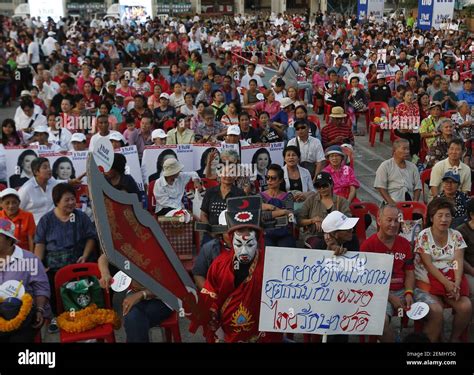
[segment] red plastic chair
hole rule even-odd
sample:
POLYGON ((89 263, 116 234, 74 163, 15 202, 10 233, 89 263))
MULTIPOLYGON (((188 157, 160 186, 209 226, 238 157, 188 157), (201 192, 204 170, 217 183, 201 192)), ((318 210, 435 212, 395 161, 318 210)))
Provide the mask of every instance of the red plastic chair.
POLYGON ((451 119, 451 116, 457 113, 457 110, 449 110, 444 112, 443 112, 441 116, 441 117, 445 117, 451 119))
POLYGON ((386 111, 384 112, 387 117, 389 113, 389 107, 387 103, 379 101, 371 101, 373 102, 369 102, 368 106, 369 118, 370 122, 374 121, 375 117, 380 117, 383 115, 382 110, 386 111))
POLYGON ((324 119, 327 125, 329 123, 330 113, 331 115, 332 106, 326 103, 324 103, 324 119))
POLYGON ((317 126, 319 130, 321 130, 321 126, 319 117, 316 115, 312 114, 307 116, 307 119, 312 122, 317 126))
POLYGON ((0 184, 0 191, 2 191, 6 189, 7 188, 4 184, 0 184))
MULTIPOLYGON (((421 182, 422 184, 422 188, 423 198, 425 201, 425 186, 430 179, 432 169, 426 169, 420 175, 421 182)), ((428 188, 429 190, 429 185, 428 188)))
POLYGON ((425 203, 421 202, 411 201, 408 201, 404 202, 397 202, 396 205, 402 212, 404 220, 413 220, 413 214, 420 214, 422 215, 424 220, 426 220, 427 211, 427 207, 425 203))
POLYGON ((369 142, 371 147, 374 147, 376 136, 377 131, 379 131, 379 141, 382 142, 383 142, 384 134, 384 130, 381 126, 381 125, 374 122, 371 122, 369 126, 369 142))
POLYGON ((163 125, 163 129, 166 133, 167 132, 170 130, 175 128, 175 120, 167 120, 169 121, 165 121, 163 125))
POLYGON ((179 320, 177 312, 173 311, 171 315, 158 326, 164 329, 164 336, 165 342, 170 343, 168 342, 180 343, 182 342, 181 337, 179 326, 179 320))
POLYGON ((426 138, 422 138, 421 141, 421 147, 419 153, 419 157, 422 162, 426 161, 425 160, 429 149, 427 144, 426 142, 426 138))
MULTIPOLYGON (((94 276, 100 279, 101 275, 97 263, 78 263, 76 264, 72 264, 59 269, 55 276, 54 286, 55 290, 57 305, 57 313, 60 314, 64 312, 64 308, 60 292, 60 287, 70 281, 78 280, 85 277, 94 276)), ((60 330, 60 343, 66 343, 82 341, 94 339, 110 343, 115 343, 115 336, 113 326, 112 324, 104 324, 102 325, 87 331, 79 333, 69 333, 61 329, 60 330)), ((105 308, 110 309, 112 308, 110 299, 110 295, 107 289, 103 289, 105 308)))
POLYGON ((369 214, 377 218, 379 210, 379 207, 375 203, 369 202, 358 202, 356 203, 352 203, 350 206, 351 213, 353 217, 358 217, 359 219, 356 225, 356 234, 360 244, 361 244, 366 240, 365 215, 369 214))

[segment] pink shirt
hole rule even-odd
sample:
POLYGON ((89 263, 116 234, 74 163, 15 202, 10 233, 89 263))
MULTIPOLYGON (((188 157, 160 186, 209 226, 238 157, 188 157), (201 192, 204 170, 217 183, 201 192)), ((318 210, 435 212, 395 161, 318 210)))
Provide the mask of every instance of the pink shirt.
POLYGON ((275 100, 270 104, 269 105, 267 101, 261 101, 256 104, 254 108, 256 111, 260 112, 264 111, 269 113, 269 117, 272 118, 280 111, 281 106, 279 102, 275 100))
POLYGON ((322 170, 331 174, 334 184, 333 190, 335 194, 347 199, 349 195, 350 191, 350 187, 353 186, 357 189, 360 185, 356 177, 353 169, 349 166, 345 165, 340 168, 336 171, 330 164, 322 170))

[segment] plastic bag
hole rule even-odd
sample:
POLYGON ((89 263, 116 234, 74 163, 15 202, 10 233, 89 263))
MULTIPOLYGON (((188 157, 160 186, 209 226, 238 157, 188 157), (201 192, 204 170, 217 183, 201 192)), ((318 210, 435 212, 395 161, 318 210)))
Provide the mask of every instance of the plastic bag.
POLYGON ((86 278, 75 281, 71 281, 66 283, 60 287, 60 292, 65 312, 66 311, 79 311, 93 303, 94 303, 100 308, 105 308, 105 303, 103 293, 98 280, 94 275, 86 278))
POLYGON ((193 201, 192 206, 193 215, 195 219, 199 221, 200 219, 201 213, 201 209, 203 197, 199 192, 196 188, 193 201))

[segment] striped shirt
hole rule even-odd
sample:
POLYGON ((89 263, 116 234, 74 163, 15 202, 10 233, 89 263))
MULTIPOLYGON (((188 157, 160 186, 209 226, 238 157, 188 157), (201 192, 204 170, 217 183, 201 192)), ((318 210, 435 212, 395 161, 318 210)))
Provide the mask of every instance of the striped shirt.
POLYGON ((330 122, 330 123, 321 130, 322 142, 324 149, 331 145, 340 145, 344 143, 349 143, 353 145, 354 143, 354 135, 353 135, 350 122, 346 122, 346 124, 339 126, 334 124, 330 122), (340 136, 344 138, 342 142, 335 142, 335 139, 340 136))

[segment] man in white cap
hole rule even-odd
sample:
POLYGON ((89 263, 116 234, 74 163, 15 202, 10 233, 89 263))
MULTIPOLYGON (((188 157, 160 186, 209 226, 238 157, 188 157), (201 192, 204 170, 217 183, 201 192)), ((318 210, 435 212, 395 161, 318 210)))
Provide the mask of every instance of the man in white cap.
POLYGON ((227 131, 225 139, 222 143, 222 146, 229 145, 238 145, 240 141, 240 146, 248 146, 249 144, 246 140, 242 140, 240 139, 241 135, 241 131, 239 126, 237 125, 232 125, 228 127, 227 126, 227 131))
MULTIPOLYGON (((353 230, 359 219, 347 217, 346 215, 339 211, 333 211, 325 217, 321 224, 322 229, 324 233, 324 238, 326 245, 326 249, 329 250, 334 251, 334 256, 339 256, 348 251, 359 251, 359 248, 357 238, 354 239, 353 230)), ((348 343, 348 335, 332 335, 328 337, 328 342, 341 343, 348 343)))
POLYGON ((154 145, 158 146, 165 145, 166 145, 167 136, 166 132, 162 129, 156 129, 152 131, 151 137, 154 145))
POLYGON ((369 89, 370 97, 371 101, 380 101, 384 102, 388 104, 389 100, 391 97, 391 91, 390 87, 386 84, 385 75, 386 74, 380 73, 378 74, 377 75, 377 85, 376 85, 369 89))
POLYGON ((49 31, 47 34, 48 36, 44 41, 42 47, 43 52, 45 56, 49 57, 54 50, 55 50, 55 46, 57 42, 57 40, 53 37, 57 34, 53 31, 49 31))
POLYGON ((188 182, 192 179, 197 189, 202 189, 199 176, 196 172, 181 172, 184 167, 176 158, 168 158, 163 165, 163 174, 155 183, 153 191, 156 201, 156 211, 157 216, 162 216, 172 210, 184 208, 183 207, 182 199, 185 192, 185 188, 188 182))
POLYGON ((353 239, 353 230, 359 219, 347 217, 346 215, 339 211, 333 211, 329 214, 328 214, 322 222, 321 226, 324 233, 324 239, 327 246, 327 250, 333 250, 336 257, 343 254, 347 251, 359 251, 358 245, 356 249, 351 245, 349 245, 353 239), (351 247, 346 249, 344 246, 351 247))
POLYGON ((126 146, 126 141, 122 134, 118 132, 113 132, 115 133, 110 133, 108 137, 111 142, 114 149, 118 149, 126 146))
POLYGON ((39 146, 40 150, 44 152, 44 151, 49 152, 60 152, 62 149, 58 144, 49 142, 50 132, 48 127, 44 125, 41 125, 34 128, 32 138, 29 140, 31 141, 30 145, 35 146, 39 146))
POLYGON ((70 143, 71 147, 70 148, 77 152, 82 151, 87 151, 87 141, 86 136, 82 133, 74 133, 71 138, 70 143))

